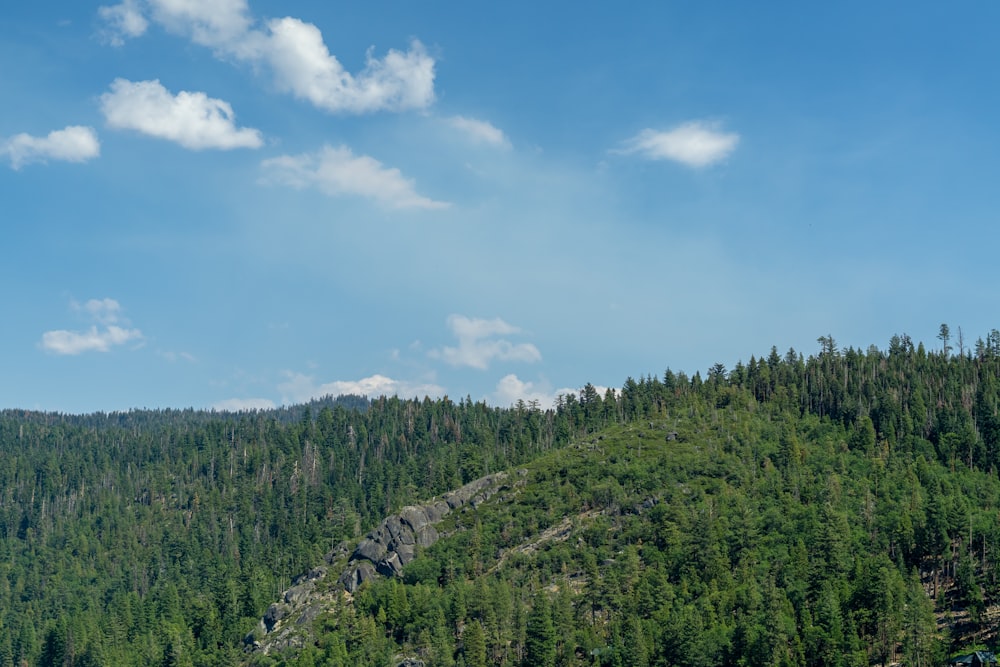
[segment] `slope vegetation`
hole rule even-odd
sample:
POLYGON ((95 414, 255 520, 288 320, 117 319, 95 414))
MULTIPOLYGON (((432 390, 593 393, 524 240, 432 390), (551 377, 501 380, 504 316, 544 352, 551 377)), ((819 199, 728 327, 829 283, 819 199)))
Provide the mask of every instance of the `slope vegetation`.
POLYGON ((443 536, 395 575, 368 580, 350 596, 332 578, 320 587, 332 602, 296 626, 301 637, 294 652, 269 651, 266 634, 248 661, 255 665, 378 665, 422 662, 435 665, 806 665, 939 664, 950 651, 994 641, 995 620, 989 605, 999 592, 1000 540, 995 528, 1000 511, 1000 483, 997 476, 997 349, 984 343, 972 354, 929 353, 904 338, 894 338, 889 352, 837 350, 831 339, 821 338, 822 353, 807 360, 793 352, 729 370, 716 365, 705 380, 673 374, 627 382, 620 397, 583 396, 559 407, 577 436, 565 447, 545 453, 522 467, 526 482, 446 517, 436 529, 443 536))

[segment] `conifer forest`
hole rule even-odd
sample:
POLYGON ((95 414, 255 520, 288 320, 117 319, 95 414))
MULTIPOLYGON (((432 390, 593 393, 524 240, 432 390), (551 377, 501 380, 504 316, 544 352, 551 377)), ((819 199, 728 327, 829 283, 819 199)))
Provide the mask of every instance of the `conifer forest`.
POLYGON ((530 402, 502 408, 471 400, 341 396, 278 409, 240 412, 153 410, 72 415, 6 409, 0 418, 0 666, 295 666, 572 666, 632 667, 944 665, 953 654, 997 647, 1000 618, 1000 332, 993 330, 970 346, 955 342, 945 324, 933 345, 894 335, 886 348, 844 349, 828 334, 808 353, 773 348, 734 365, 716 364, 703 373, 669 369, 627 378, 620 388, 601 391, 590 384, 547 409, 530 402), (391 514, 500 472, 506 481, 495 493, 441 517, 433 544, 420 545, 400 573, 376 574, 349 592, 338 579, 359 542, 391 514), (332 572, 314 587, 310 614, 293 622, 296 640, 279 645, 261 619, 319 564, 332 572))

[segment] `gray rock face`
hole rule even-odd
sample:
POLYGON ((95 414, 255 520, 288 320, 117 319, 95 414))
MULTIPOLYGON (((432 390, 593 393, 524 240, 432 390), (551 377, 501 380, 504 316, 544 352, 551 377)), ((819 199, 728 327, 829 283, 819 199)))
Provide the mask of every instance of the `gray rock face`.
POLYGON ((376 577, 376 569, 372 562, 365 560, 361 560, 350 563, 337 582, 350 592, 355 591, 363 583, 376 577))
POLYGON ((286 591, 283 598, 285 603, 295 605, 309 598, 315 588, 315 584, 310 580, 301 584, 294 586, 286 591))
POLYGON ((385 556, 387 552, 388 541, 383 536, 373 533, 363 540, 359 544, 351 556, 351 560, 363 559, 375 563, 380 562, 385 556))
MULTIPOLYGON (((450 513, 467 505, 474 507, 506 488, 518 486, 520 482, 509 483, 507 473, 498 473, 477 480, 427 503, 404 507, 399 513, 386 518, 351 551, 346 541, 338 545, 325 557, 325 564, 295 578, 280 600, 270 605, 257 627, 244 638, 244 651, 265 653, 303 646, 311 624, 329 603, 330 588, 319 583, 327 577, 329 566, 349 555, 347 565, 336 582, 352 594, 364 583, 379 576, 401 576, 404 567, 414 560, 418 548, 428 548, 442 536, 436 526, 450 513)), ((423 662, 415 658, 401 658, 400 667, 423 667, 423 662)), ((527 470, 518 470, 517 477, 527 476, 527 470)))
POLYGON ((434 544, 441 536, 434 526, 451 512, 466 505, 474 507, 490 498, 503 486, 509 476, 505 473, 497 473, 473 481, 456 490, 443 495, 440 500, 424 504, 404 507, 398 514, 388 517, 362 540, 351 554, 348 567, 338 580, 352 594, 365 581, 378 574, 385 576, 401 576, 403 568, 414 559, 417 547, 426 548, 434 544))
POLYGON ((264 623, 269 631, 286 615, 287 609, 284 605, 280 605, 277 603, 272 603, 267 610, 263 618, 264 623))

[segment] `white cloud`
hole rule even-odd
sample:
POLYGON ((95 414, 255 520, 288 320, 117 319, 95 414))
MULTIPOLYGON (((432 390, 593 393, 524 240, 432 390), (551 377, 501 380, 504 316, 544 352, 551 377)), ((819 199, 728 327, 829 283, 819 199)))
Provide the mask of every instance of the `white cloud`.
POLYGON ((214 48, 234 47, 246 38, 253 22, 247 4, 244 0, 149 0, 149 6, 154 20, 171 32, 188 37, 197 44, 214 48))
POLYGON ((109 43, 114 46, 123 46, 125 39, 138 37, 145 33, 148 27, 148 22, 141 12, 136 0, 125 0, 121 3, 113 6, 101 6, 98 10, 99 17, 106 22, 106 27, 100 35, 109 43))
POLYGON ((624 154, 637 154, 648 159, 657 160, 670 160, 692 167, 705 167, 725 159, 735 150, 740 138, 738 134, 718 131, 714 124, 697 121, 692 121, 678 126, 668 131, 660 131, 645 129, 635 136, 625 142, 623 147, 612 152, 624 154))
POLYGON ((118 324, 129 324, 121 320, 121 305, 115 299, 92 299, 81 305, 75 302, 71 302, 71 308, 76 311, 85 313, 87 317, 97 323, 85 331, 55 330, 43 333, 40 345, 46 351, 61 355, 75 355, 91 351, 105 352, 116 346, 122 345, 131 341, 143 341, 143 335, 139 329, 129 329, 118 324))
POLYGON ((412 382, 397 380, 378 374, 355 381, 339 381, 317 384, 314 378, 300 373, 286 372, 286 381, 277 386, 282 395, 282 400, 287 403, 300 403, 316 398, 351 394, 372 397, 396 395, 402 398, 422 397, 426 396, 437 397, 444 395, 444 389, 438 385, 431 383, 412 382))
POLYGON ((527 403, 536 401, 541 409, 549 409, 555 407, 558 396, 572 393, 578 395, 580 390, 565 388, 558 389, 553 391, 546 383, 538 384, 528 381, 522 381, 514 374, 507 374, 497 384, 496 389, 492 397, 495 404, 504 407, 515 405, 520 399, 527 403))
POLYGON ((100 144, 93 128, 80 126, 68 126, 64 129, 51 132, 45 137, 37 137, 23 133, 15 135, 7 140, 0 142, 0 155, 6 155, 10 161, 12 169, 19 170, 23 165, 35 162, 46 162, 50 159, 71 162, 84 162, 100 155, 100 144))
POLYGON ((474 143, 487 145, 500 148, 510 148, 510 142, 503 132, 489 122, 460 116, 453 116, 447 121, 451 126, 464 134, 474 143))
POLYGON ((212 405, 211 409, 218 411, 235 412, 243 412, 274 409, 276 405, 272 400, 265 398, 233 398, 220 401, 212 405))
POLYGON ((61 355, 75 355, 90 351, 106 352, 114 346, 118 346, 133 340, 142 340, 142 333, 137 329, 125 329, 116 325, 111 325, 100 330, 95 326, 91 326, 89 330, 83 332, 63 330, 55 330, 43 333, 41 344, 42 348, 50 352, 61 355))
POLYGON ((282 156, 262 161, 262 168, 269 171, 268 182, 276 182, 300 189, 314 186, 330 196, 355 195, 371 199, 391 208, 407 208, 438 209, 447 208, 451 204, 432 200, 416 193, 413 182, 403 176, 397 168, 385 168, 378 160, 368 156, 357 156, 346 146, 335 147, 326 146, 317 153, 294 156, 282 156))
POLYGON ((235 127, 232 107, 226 101, 210 98, 204 93, 182 91, 174 96, 157 80, 134 82, 119 78, 111 84, 111 92, 101 95, 101 108, 109 126, 118 129, 132 129, 151 136, 176 142, 189 150, 213 149, 256 148, 262 145, 261 133, 256 129, 235 127))
POLYGON ((392 50, 381 60, 372 57, 371 51, 367 54, 365 68, 356 76, 350 75, 328 50, 317 26, 287 17, 267 22, 268 34, 265 39, 255 41, 261 58, 269 64, 279 87, 327 111, 361 113, 383 110, 398 110, 428 107, 433 101, 434 61, 418 41, 414 41, 407 52, 392 50))
POLYGON ((477 318, 470 318, 460 315, 451 315, 448 319, 448 325, 458 340, 458 347, 444 347, 439 350, 430 350, 429 355, 433 358, 440 359, 453 366, 464 366, 485 370, 494 359, 505 361, 517 361, 531 363, 541 361, 541 354, 535 346, 529 343, 514 344, 497 336, 521 333, 520 329, 511 325, 498 318, 490 320, 477 318))
POLYGON ((249 14, 245 0, 124 0, 116 5, 99 7, 98 15, 106 23, 102 34, 112 45, 119 46, 127 39, 139 37, 146 32, 150 18, 168 31, 188 38, 201 45, 219 49, 228 45, 234 45, 247 36, 253 21, 249 14))
POLYGON ((75 310, 83 311, 96 321, 102 324, 113 324, 119 322, 119 314, 121 311, 121 306, 116 300, 108 298, 102 299, 93 299, 89 300, 82 305, 75 302, 71 303, 71 307, 75 310))
MULTIPOLYGON (((391 50, 380 60, 368 52, 364 69, 355 75, 347 72, 325 44, 320 29, 314 25, 292 17, 268 20, 259 28, 255 28, 256 19, 251 16, 245 0, 146 0, 146 8, 152 19, 170 32, 184 36, 196 43, 214 49, 218 57, 264 67, 270 70, 278 87, 327 111, 339 113, 364 113, 377 111, 427 108, 434 100, 435 61, 418 41, 413 41, 406 52, 391 50)), ((126 37, 138 36, 140 20, 145 21, 133 0, 127 0, 119 5, 101 9, 100 15, 108 24, 108 30, 119 42, 126 37)))

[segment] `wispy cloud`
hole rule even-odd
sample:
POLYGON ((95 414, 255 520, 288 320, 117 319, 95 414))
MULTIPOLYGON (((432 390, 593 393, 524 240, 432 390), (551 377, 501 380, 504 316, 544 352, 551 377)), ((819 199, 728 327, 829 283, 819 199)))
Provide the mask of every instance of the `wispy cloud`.
POLYGON ((338 113, 365 113, 383 110, 424 109, 434 102, 435 61, 415 39, 407 51, 390 50, 382 59, 373 57, 371 51, 367 54, 365 67, 357 74, 350 74, 330 52, 319 29, 313 24, 291 17, 258 22, 251 14, 245 0, 218 0, 214 2, 193 2, 189 0, 147 0, 141 4, 133 0, 128 1, 99 10, 109 42, 115 44, 144 33, 146 16, 169 31, 214 50, 221 59, 248 63, 270 69, 277 87, 326 111, 338 113))
POLYGON ((157 350, 157 354, 164 359, 171 363, 175 363, 179 361, 184 361, 190 363, 195 363, 199 360, 192 354, 187 352, 180 352, 169 350, 157 350))
POLYGON ((175 142, 191 150, 214 149, 256 148, 262 145, 261 133, 256 129, 236 127, 233 110, 227 102, 209 97, 204 93, 183 91, 174 96, 157 80, 134 82, 119 78, 111 84, 111 92, 101 95, 101 109, 109 126, 113 128, 134 130, 150 136, 175 142))
POLYGON ((64 129, 51 132, 46 137, 38 137, 23 133, 15 135, 6 140, 0 140, 0 155, 8 158, 13 169, 18 170, 24 165, 37 162, 45 163, 49 160, 65 161, 81 163, 100 156, 100 144, 95 131, 91 127, 75 126, 68 126, 64 129))
POLYGON ((101 6, 98 10, 98 15, 105 23, 105 27, 99 35, 107 42, 114 46, 122 46, 126 39, 135 38, 144 34, 148 27, 148 23, 135 0, 125 0, 121 3, 113 6, 101 6))
POLYGON ((86 315, 90 320, 97 322, 84 331, 64 330, 55 330, 44 332, 40 342, 40 347, 48 352, 60 355, 76 355, 90 351, 107 352, 113 347, 122 345, 132 341, 143 341, 143 335, 139 329, 126 328, 129 324, 121 319, 121 305, 112 298, 90 300, 83 304, 72 303, 71 308, 86 315))
POLYGON ((286 155, 262 161, 262 168, 266 171, 265 182, 279 183, 300 189, 314 187, 331 196, 353 195, 368 198, 391 208, 445 209, 451 204, 433 200, 416 193, 413 181, 404 177, 398 169, 385 167, 377 160, 366 155, 357 156, 346 146, 332 147, 326 146, 318 152, 293 156, 286 155))
POLYGON ((245 0, 215 0, 211 2, 192 0, 146 0, 143 4, 154 21, 169 31, 189 38, 197 44, 218 49, 233 49, 246 38, 254 21, 245 0))
POLYGON ((734 151, 741 138, 736 133, 720 131, 715 124, 692 120, 666 131, 659 131, 647 128, 625 142, 621 148, 611 151, 620 154, 635 154, 650 160, 671 160, 690 167, 705 167, 724 160, 734 151))
POLYGON ((446 120, 448 124, 462 133, 474 143, 500 148, 510 148, 510 143, 503 131, 486 121, 460 116, 454 116, 446 120))
POLYGON ((99 329, 93 325, 86 331, 55 330, 46 332, 42 335, 41 346, 47 351, 61 355, 76 355, 84 352, 95 351, 105 352, 116 346, 121 345, 133 340, 142 340, 142 333, 136 329, 127 329, 114 325, 99 329))
POLYGON ((220 401, 212 405, 211 409, 218 411, 235 412, 246 412, 258 410, 266 410, 273 409, 277 406, 272 400, 265 398, 233 398, 220 401))
POLYGON ((119 321, 121 310, 121 306, 116 300, 109 298, 102 299, 92 299, 82 304, 75 302, 71 302, 71 308, 76 311, 82 312, 86 314, 91 318, 101 324, 113 324, 119 321))
POLYGON ((285 372, 286 381, 277 386, 282 395, 282 400, 287 403, 299 403, 324 396, 353 395, 362 395, 372 397, 397 395, 404 398, 438 397, 445 394, 444 388, 436 384, 425 382, 414 382, 393 379, 379 374, 357 380, 340 380, 317 384, 315 377, 293 372, 285 372))
POLYGON ((449 316, 447 323, 449 327, 458 340, 458 347, 446 346, 429 352, 430 357, 442 360, 453 366, 464 366, 483 370, 487 369, 493 360, 533 363, 541 360, 541 354, 535 346, 529 343, 514 344, 505 339, 498 337, 520 333, 520 329, 505 322, 501 318, 490 319, 471 318, 456 314, 449 316))

